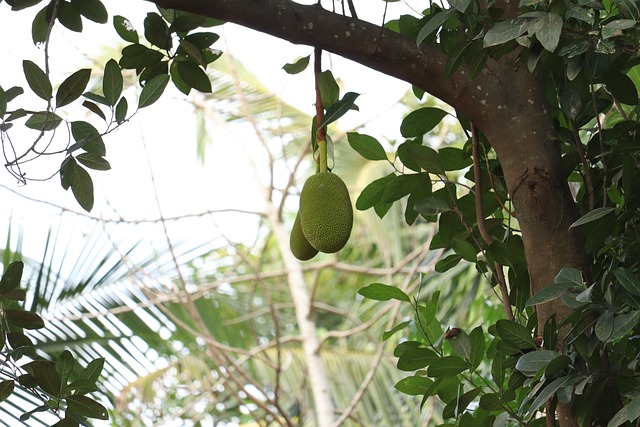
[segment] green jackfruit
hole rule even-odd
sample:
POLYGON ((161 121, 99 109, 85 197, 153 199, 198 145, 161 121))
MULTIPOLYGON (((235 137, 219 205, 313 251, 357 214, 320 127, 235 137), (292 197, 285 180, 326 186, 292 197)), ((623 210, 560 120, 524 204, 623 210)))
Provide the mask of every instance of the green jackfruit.
POLYGON ((290 248, 294 256, 300 260, 305 261, 314 257, 319 251, 312 246, 311 246, 305 237, 303 233, 300 221, 300 216, 299 213, 296 217, 290 237, 290 248))
POLYGON ((321 172, 312 176, 306 181, 300 196, 300 208, 299 213, 301 225, 304 236, 313 247, 321 252, 328 253, 334 253, 342 249, 349 239, 353 223, 353 210, 347 187, 340 177, 330 172, 321 172))

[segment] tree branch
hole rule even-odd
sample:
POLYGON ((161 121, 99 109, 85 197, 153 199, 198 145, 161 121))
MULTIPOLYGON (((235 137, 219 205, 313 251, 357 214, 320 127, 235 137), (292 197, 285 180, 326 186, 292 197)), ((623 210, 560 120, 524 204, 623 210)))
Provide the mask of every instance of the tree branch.
POLYGON ((162 7, 190 12, 230 22, 298 44, 303 44, 326 50, 352 60, 370 68, 415 85, 460 110, 470 117, 482 113, 483 109, 492 108, 488 103, 481 103, 483 93, 488 89, 486 80, 490 79, 499 86, 492 72, 479 75, 472 83, 469 73, 464 66, 447 79, 444 73, 445 53, 431 46, 417 46, 415 41, 402 35, 365 21, 333 13, 316 5, 302 5, 289 0, 145 0, 162 7))

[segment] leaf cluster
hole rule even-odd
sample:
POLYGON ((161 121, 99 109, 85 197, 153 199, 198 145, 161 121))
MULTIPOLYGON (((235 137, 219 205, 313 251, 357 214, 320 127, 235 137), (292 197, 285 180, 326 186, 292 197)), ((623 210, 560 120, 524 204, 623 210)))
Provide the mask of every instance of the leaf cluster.
POLYGON ((37 353, 33 341, 22 331, 42 329, 46 326, 43 320, 37 313, 25 310, 18 303, 26 299, 26 290, 20 287, 24 265, 22 261, 16 261, 7 265, 0 281, 0 352, 10 370, 3 372, 2 376, 9 379, 0 380, 0 402, 7 400, 18 387, 42 400, 42 404, 22 414, 19 419, 24 422, 37 412, 51 412, 59 416, 60 420, 53 426, 60 427, 78 426, 86 423, 87 418, 106 420, 108 416, 106 408, 87 394, 98 391, 97 383, 104 363, 104 358, 93 359, 86 367, 80 366, 68 350, 63 351, 54 361, 42 359, 37 353), (18 365, 18 362, 28 359, 32 361, 18 365))

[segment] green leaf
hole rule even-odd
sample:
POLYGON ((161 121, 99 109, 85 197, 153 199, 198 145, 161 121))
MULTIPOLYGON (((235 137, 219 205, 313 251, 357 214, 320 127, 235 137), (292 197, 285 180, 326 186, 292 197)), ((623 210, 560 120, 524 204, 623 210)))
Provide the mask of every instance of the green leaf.
POLYGON ((191 87, 203 93, 211 93, 212 89, 210 79, 202 68, 194 63, 189 61, 181 61, 177 63, 177 70, 182 80, 191 87))
POLYGON ((104 171, 112 169, 109 162, 101 156, 94 153, 80 153, 75 159, 85 166, 91 169, 104 171))
POLYGON ((437 151, 429 147, 422 145, 415 145, 411 144, 406 149, 408 154, 412 156, 416 163, 428 173, 437 174, 444 174, 445 172, 441 164, 437 151))
POLYGON ((48 6, 46 6, 37 13, 32 23, 32 31, 31 29, 33 44, 38 45, 45 42, 47 36, 49 24, 47 17, 48 6))
POLYGON ((374 137, 364 134, 360 134, 356 132, 347 132, 349 145, 364 158, 370 160, 388 160, 387 154, 381 144, 374 137))
POLYGON ((395 178, 395 174, 391 174, 373 181, 364 188, 357 199, 355 207, 359 210, 366 210, 374 206, 381 201, 382 195, 386 186, 395 178))
POLYGON ((515 39, 526 32, 530 24, 530 18, 514 18, 499 22, 487 31, 483 39, 483 45, 485 48, 502 44, 515 39))
POLYGON ((194 33, 190 34, 184 39, 194 45, 200 49, 205 49, 209 47, 213 44, 219 39, 219 35, 215 33, 209 32, 200 32, 198 33, 194 33))
POLYGON ((126 47, 122 50, 122 56, 119 62, 120 66, 125 69, 134 69, 139 71, 145 68, 155 66, 161 63, 165 56, 160 52, 139 44, 133 44, 126 47))
POLYGON ((479 400, 479 406, 483 409, 489 411, 504 411, 505 405, 503 398, 501 397, 499 393, 488 393, 481 396, 479 400))
POLYGON ((149 12, 144 20, 144 30, 145 38, 152 44, 162 49, 167 50, 171 49, 172 45, 172 41, 168 26, 163 18, 157 13, 153 12, 149 12))
POLYGON ((83 416, 96 419, 105 420, 109 419, 108 413, 105 407, 99 403, 88 397, 80 395, 67 396, 67 400, 68 410, 77 415, 83 416))
POLYGON ((430 107, 425 107, 414 111, 407 115, 403 120, 400 128, 402 136, 406 138, 422 136, 437 126, 448 113, 440 108, 430 107))
POLYGON ((90 20, 97 23, 103 24, 108 21, 108 13, 103 3, 99 0, 71 0, 71 4, 81 15, 90 20))
POLYGON ((360 289, 358 293, 366 298, 379 301, 386 301, 392 299, 409 302, 411 301, 409 297, 400 289, 394 286, 391 286, 380 283, 374 283, 372 284, 360 289))
POLYGON ((44 327, 44 322, 42 318, 37 314, 29 311, 19 310, 4 310, 4 316, 7 322, 12 325, 20 328, 33 330, 34 329, 40 329, 44 327))
POLYGON ((82 208, 89 212, 91 211, 94 203, 93 184, 90 176, 86 170, 77 164, 73 157, 68 157, 63 163, 60 171, 62 187, 66 189, 71 188, 75 198, 82 208))
POLYGON ((451 254, 437 262, 434 268, 437 273, 443 273, 454 267, 458 265, 463 258, 459 255, 455 254, 451 254))
POLYGON ((169 75, 159 75, 148 81, 143 88, 141 92, 138 104, 139 109, 147 107, 151 105, 157 101, 161 96, 165 89, 169 81, 169 75))
POLYGON ((0 402, 2 402, 6 400, 12 393, 15 385, 13 380, 7 380, 0 382, 0 402))
POLYGON ((103 358, 98 358, 91 361, 84 370, 80 373, 79 378, 85 379, 93 381, 97 381, 100 375, 104 365, 105 359, 103 358))
POLYGON ((609 337, 608 341, 613 341, 619 339, 623 337, 629 332, 636 327, 640 318, 640 311, 631 311, 633 312, 618 315, 614 317, 612 332, 609 337))
POLYGON ((113 17, 113 24, 116 31, 119 36, 124 40, 131 43, 138 43, 139 39, 138 33, 130 21, 126 18, 122 16, 117 15, 113 17))
POLYGON ((0 294, 4 294, 18 287, 19 287, 23 272, 24 264, 22 261, 15 261, 8 265, 4 272, 0 281, 0 294))
POLYGON ((70 30, 76 32, 81 32, 83 28, 82 19, 80 14, 70 3, 66 1, 61 1, 59 5, 57 17, 58 21, 65 27, 70 30))
POLYGON ((614 275, 623 287, 629 292, 635 295, 640 296, 640 278, 634 274, 631 270, 621 267, 617 267, 614 271, 614 275))
POLYGON ((535 346, 534 340, 530 332, 522 325, 513 321, 501 319, 496 322, 496 331, 498 335, 502 340, 518 349, 525 349, 534 348, 535 346))
POLYGON ((47 75, 38 65, 33 62, 28 60, 23 60, 23 71, 28 84, 32 91, 39 97, 47 101, 52 98, 52 85, 47 75))
POLYGON ((385 331, 382 336, 382 340, 385 341, 399 331, 405 329, 410 323, 411 325, 411 321, 405 321, 398 324, 388 331, 385 331))
POLYGON ((456 330, 456 333, 452 333, 448 338, 446 337, 450 334, 445 334, 445 338, 449 343, 454 352, 468 361, 471 362, 471 353, 472 351, 471 342, 468 335, 462 330, 456 330))
POLYGON ((430 187, 431 183, 427 174, 421 173, 416 174, 396 175, 386 186, 382 195, 382 202, 387 203, 392 203, 423 187, 430 187))
POLYGON ((638 104, 638 91, 630 77, 623 73, 613 73, 611 74, 607 74, 604 79, 606 86, 616 100, 625 104, 632 105, 638 104))
POLYGON ((528 411, 529 414, 532 414, 536 411, 546 402, 554 396, 559 389, 574 381, 574 377, 568 376, 558 378, 546 386, 540 393, 532 403, 528 411))
POLYGON ((188 60, 198 65, 206 66, 206 62, 204 61, 202 49, 198 47, 192 43, 187 40, 182 39, 180 43, 178 51, 181 54, 186 54, 188 60))
POLYGON ((113 59, 111 59, 105 64, 103 81, 102 85, 105 98, 110 106, 115 106, 121 96, 123 88, 123 77, 119 64, 113 59))
POLYGON ((76 142, 66 150, 71 153, 79 149, 82 149, 86 151, 103 157, 106 153, 106 147, 98 130, 94 126, 87 122, 81 121, 76 121, 71 123, 71 128, 72 136, 76 142))
POLYGON ((402 371, 411 372, 428 366, 435 361, 439 360, 439 356, 433 351, 427 348, 419 347, 410 347, 400 355, 397 364, 397 368, 402 371))
POLYGON ((322 104, 325 110, 329 108, 339 100, 339 94, 340 90, 338 85, 331 71, 329 69, 318 74, 317 78, 318 86, 320 91, 322 104))
POLYGON ((462 149, 453 147, 443 147, 438 149, 438 153, 440 160, 442 166, 445 171, 454 171, 464 169, 472 164, 472 159, 470 155, 466 154, 462 149))
POLYGON ((630 422, 636 421, 640 416, 640 395, 635 397, 624 406, 621 410, 617 412, 607 425, 607 427, 618 427, 629 421, 630 422))
POLYGON ((637 24, 636 20, 632 19, 620 19, 609 22, 602 27, 602 35, 603 39, 605 39, 616 36, 619 36, 623 34, 623 30, 629 29, 635 27, 637 24))
POLYGON ((435 31, 439 28, 448 20, 450 16, 454 15, 455 11, 454 9, 447 9, 449 10, 442 11, 432 15, 430 15, 430 18, 427 22, 422 28, 418 34, 416 40, 418 46, 429 36, 435 31))
POLYGON ((61 379, 61 384, 65 385, 75 366, 75 360, 73 356, 70 351, 66 350, 61 353, 55 362, 55 368, 59 375, 61 379))
POLYGON ((57 372, 53 363, 48 361, 34 361, 22 366, 23 369, 36 379, 38 385, 46 392, 54 396, 59 396, 61 389, 61 379, 57 372))
POLYGON ((82 106, 83 106, 100 117, 104 120, 106 121, 106 117, 104 113, 97 104, 94 103, 90 101, 85 100, 82 104, 82 106))
POLYGON ((310 59, 310 55, 298 59, 294 62, 285 64, 282 68, 289 74, 298 74, 306 69, 309 63, 310 59))
POLYGON ((347 92, 342 99, 332 105, 332 106, 328 108, 324 116, 323 122, 321 123, 321 127, 324 127, 336 121, 354 107, 355 101, 359 96, 360 94, 352 92, 347 92))
POLYGON ((43 0, 7 0, 7 4, 11 5, 11 10, 16 11, 22 10, 36 5, 42 1, 43 0))
POLYGON ((429 388, 433 383, 431 379, 421 376, 415 376, 407 377, 402 379, 395 384, 395 388, 402 393, 409 395, 423 395, 429 388))
POLYGON ((483 360, 485 355, 485 340, 481 325, 479 326, 471 330, 473 331, 469 334, 469 338, 471 345, 471 353, 469 359, 471 364, 474 369, 478 367, 483 360))
POLYGON ((601 208, 597 208, 591 211, 584 215, 573 223, 571 224, 570 228, 572 228, 580 226, 596 220, 604 217, 616 209, 612 207, 603 207, 601 208))
POLYGON ((528 308, 529 307, 539 304, 543 304, 546 302, 552 301, 559 298, 566 293, 573 287, 569 284, 565 283, 555 283, 545 287, 540 290, 534 295, 528 299, 526 304, 528 308))
POLYGON ((463 13, 467 10, 468 6, 471 4, 471 0, 448 0, 449 4, 451 4, 454 8, 463 13))
POLYGON ((459 239, 454 239, 452 243, 452 249, 464 259, 467 261, 475 263, 477 261, 477 257, 478 249, 474 245, 470 243, 465 240, 459 239))
POLYGON ((533 376, 539 371, 546 368, 549 363, 556 358, 562 356, 562 355, 554 351, 548 350, 539 350, 537 351, 532 351, 521 356, 516 364, 516 369, 528 376, 533 376))
POLYGON ((415 203, 414 209, 421 214, 425 216, 430 216, 439 214, 451 210, 451 206, 441 198, 436 196, 429 196, 415 203))
POLYGON ((541 17, 533 26, 532 31, 534 31, 537 39, 545 49, 551 52, 555 51, 555 50, 558 45, 562 31, 563 23, 563 18, 553 12, 548 12, 541 17))
POLYGON ((97 386, 96 381, 85 379, 76 379, 69 384, 64 390, 70 392, 75 390, 76 394, 80 394, 91 393, 99 390, 97 386))
POLYGON ((126 117, 128 109, 128 102, 125 97, 121 98, 116 107, 115 114, 115 118, 117 123, 119 124, 123 123, 126 119, 126 117))
POLYGON ((91 69, 82 69, 75 72, 66 79, 64 81, 60 86, 56 94, 56 105, 58 108, 69 104, 79 98, 83 93, 91 77, 91 69))
POLYGON ((42 131, 50 131, 55 129, 59 126, 62 121, 62 118, 55 114, 50 112, 37 112, 32 114, 30 118, 25 122, 25 126, 31 129, 42 131))
POLYGON ((429 366, 427 372, 430 377, 439 378, 443 378, 452 377, 470 368, 470 364, 458 356, 446 356, 433 361, 429 366))
POLYGON ((596 335, 600 341, 604 342, 608 342, 610 340, 611 334, 613 331, 613 310, 606 310, 598 319, 596 323, 595 329, 596 335))

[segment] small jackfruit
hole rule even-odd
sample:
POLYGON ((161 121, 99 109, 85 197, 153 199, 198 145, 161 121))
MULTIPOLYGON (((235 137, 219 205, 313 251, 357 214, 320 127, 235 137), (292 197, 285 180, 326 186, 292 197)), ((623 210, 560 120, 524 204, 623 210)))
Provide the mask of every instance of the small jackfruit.
POLYGON ((311 246, 305 237, 303 233, 300 221, 300 216, 299 213, 296 217, 290 237, 290 248, 293 255, 300 260, 305 261, 314 257, 319 251, 312 246, 311 246))
POLYGON ((313 247, 321 252, 328 253, 333 253, 343 249, 349 238, 353 223, 353 210, 348 190, 344 182, 337 175, 330 172, 321 172, 308 178, 302 190, 300 197, 300 208, 299 213, 301 225, 304 236, 313 247))

